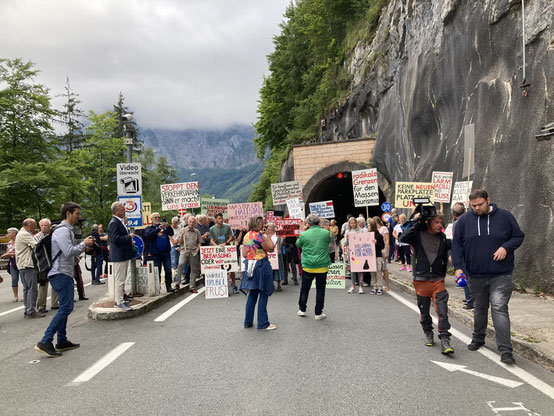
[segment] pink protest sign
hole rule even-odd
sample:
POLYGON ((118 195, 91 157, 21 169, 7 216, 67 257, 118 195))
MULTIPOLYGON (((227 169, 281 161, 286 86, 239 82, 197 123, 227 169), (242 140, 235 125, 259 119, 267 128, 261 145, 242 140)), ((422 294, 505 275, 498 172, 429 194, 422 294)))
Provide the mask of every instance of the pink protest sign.
POLYGON ((252 203, 229 204, 227 210, 229 219, 229 223, 230 227, 235 228, 242 226, 246 226, 248 219, 253 215, 259 215, 262 217, 264 216, 263 211, 263 207, 262 202, 254 202, 252 203))
POLYGON ((348 235, 349 243, 349 251, 351 270, 353 272, 368 272, 377 270, 376 263, 376 256, 374 240, 374 232, 361 232, 363 233, 350 234, 348 235))

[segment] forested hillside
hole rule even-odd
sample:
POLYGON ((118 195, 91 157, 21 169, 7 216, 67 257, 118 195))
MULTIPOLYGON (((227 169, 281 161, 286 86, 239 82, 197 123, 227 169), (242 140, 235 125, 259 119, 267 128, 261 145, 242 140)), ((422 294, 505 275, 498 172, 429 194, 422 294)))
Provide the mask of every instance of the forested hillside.
POLYGON ((275 51, 268 57, 270 74, 265 79, 260 91, 259 118, 255 125, 257 136, 255 143, 258 157, 262 159, 269 148, 270 154, 259 182, 250 196, 250 201, 263 201, 266 207, 272 207, 270 184, 278 182, 282 162, 286 157, 291 146, 317 137, 319 121, 326 112, 348 96, 348 87, 352 78, 345 67, 354 46, 361 38, 371 39, 381 11, 387 0, 300 0, 290 5, 286 11, 280 34, 274 38, 275 51))

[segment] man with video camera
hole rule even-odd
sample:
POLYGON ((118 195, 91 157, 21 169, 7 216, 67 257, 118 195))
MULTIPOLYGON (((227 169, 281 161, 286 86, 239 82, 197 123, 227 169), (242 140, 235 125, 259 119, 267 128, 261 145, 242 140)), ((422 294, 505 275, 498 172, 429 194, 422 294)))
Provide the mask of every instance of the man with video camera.
POLYGON ((443 225, 443 214, 437 212, 435 206, 422 206, 430 200, 426 198, 420 198, 413 201, 416 207, 410 219, 410 226, 400 237, 400 242, 410 244, 414 250, 413 273, 413 284, 416 291, 418 305, 421 315, 420 322, 426 337, 426 346, 434 346, 434 340, 432 319, 430 315, 430 305, 432 300, 438 317, 438 329, 442 354, 453 354, 454 351, 450 344, 451 335, 449 331, 451 327, 448 318, 448 302, 449 296, 444 283, 448 262, 448 252, 451 244, 442 231, 443 225))
POLYGON ((174 233, 172 228, 169 224, 166 219, 160 220, 160 213, 154 212, 151 216, 152 224, 145 229, 144 234, 145 241, 149 255, 150 253, 154 260, 154 266, 158 268, 160 282, 161 284, 161 269, 163 264, 165 276, 166 291, 169 293, 175 291, 172 287, 172 275, 170 251, 171 247, 169 237, 173 237, 174 233))

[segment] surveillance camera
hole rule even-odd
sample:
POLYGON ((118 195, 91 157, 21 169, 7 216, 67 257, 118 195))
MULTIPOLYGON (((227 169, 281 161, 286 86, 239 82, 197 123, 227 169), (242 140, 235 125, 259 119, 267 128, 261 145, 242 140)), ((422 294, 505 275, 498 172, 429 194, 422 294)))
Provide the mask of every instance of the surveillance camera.
POLYGON ((131 121, 133 119, 133 115, 131 114, 124 114, 123 116, 122 114, 122 119, 127 121, 131 121))

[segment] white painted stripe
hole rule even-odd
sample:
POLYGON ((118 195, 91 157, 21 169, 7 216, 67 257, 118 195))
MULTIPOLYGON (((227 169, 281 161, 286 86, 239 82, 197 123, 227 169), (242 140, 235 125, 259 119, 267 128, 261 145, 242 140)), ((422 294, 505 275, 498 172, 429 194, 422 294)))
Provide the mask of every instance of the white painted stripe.
POLYGON ((86 370, 83 372, 72 381, 66 384, 66 386, 76 386, 88 381, 98 374, 101 371, 114 361, 132 346, 136 343, 134 342, 127 342, 121 344, 108 353, 86 370))
MULTIPOLYGON (((554 387, 547 384, 531 374, 515 365, 508 365, 501 363, 499 355, 488 349, 483 347, 476 351, 486 357, 509 372, 515 375, 525 382, 549 397, 554 400, 554 387)), ((385 292, 414 311, 418 314, 420 313, 416 304, 407 300, 403 297, 391 291, 385 292)), ((451 327, 450 331, 455 337, 467 345, 471 342, 471 338, 459 331, 451 327)), ((437 324, 437 320, 435 316, 432 316, 434 324, 437 324)))
POLYGON ((171 308, 157 317, 158 318, 155 318, 154 322, 162 322, 164 321, 181 308, 205 291, 205 287, 203 287, 197 291, 199 292, 191 295, 187 297, 187 298, 175 305, 171 308))
MULTIPOLYGON (((0 317, 17 311, 25 308, 24 306, 21 306, 14 308, 4 312, 0 313, 0 317)), ((87 283, 89 284, 84 284, 84 288, 85 287, 91 286, 91 283, 87 283)), ((47 301, 51 299, 51 296, 49 296, 48 298, 47 296, 47 301)), ((75 287, 75 291, 77 290, 75 287)))

